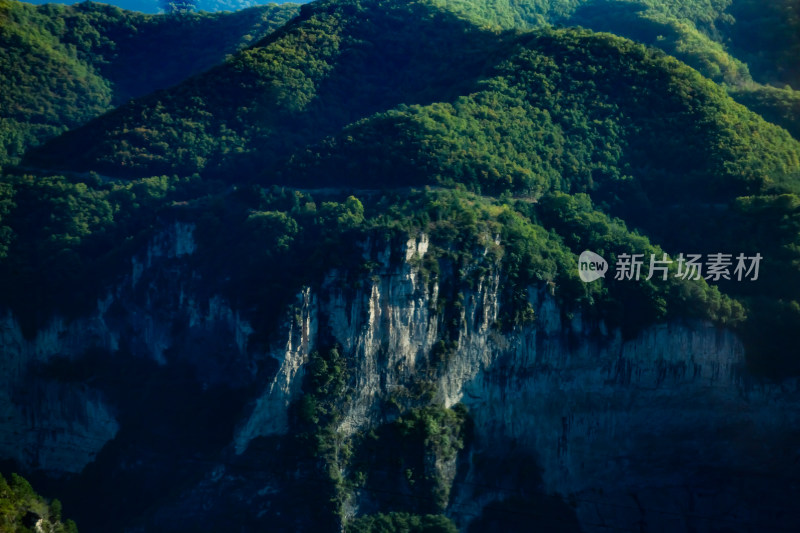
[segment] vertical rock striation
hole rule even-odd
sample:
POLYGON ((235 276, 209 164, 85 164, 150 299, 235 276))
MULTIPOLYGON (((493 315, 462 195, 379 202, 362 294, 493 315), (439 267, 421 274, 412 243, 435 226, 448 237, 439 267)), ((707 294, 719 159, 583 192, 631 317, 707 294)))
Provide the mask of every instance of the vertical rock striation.
MULTIPOLYGON (((541 493, 558 494, 571 505, 585 531, 602 531, 609 527, 653 531, 755 531, 800 523, 792 498, 800 491, 800 391, 796 379, 775 385, 756 381, 745 372, 743 346, 734 334, 705 323, 679 321, 651 326, 630 340, 576 314, 568 320, 544 286, 529 289, 535 321, 507 332, 498 328, 502 274, 492 269, 474 283, 459 286, 463 301, 446 323, 439 291, 453 279, 427 277, 418 265, 431 246, 424 234, 399 247, 373 242, 365 245, 364 258, 378 265, 369 278, 347 287, 345 273, 332 270, 319 287, 301 289, 276 337, 282 339, 261 354, 250 345, 251 324, 218 295, 204 293, 188 262, 195 249, 191 225, 175 223, 133 260, 131 273, 99 303, 94 314, 69 321, 56 317, 32 339, 26 339, 8 311, 0 317, 0 457, 51 472, 80 472, 120 430, 117 412, 91 381, 70 382, 40 373, 54 359, 76 360, 93 348, 113 357, 122 350, 162 366, 188 363, 203 386, 234 383, 253 391, 223 458, 208 467, 196 486, 185 491, 183 506, 202 496, 205 506, 215 487, 247 484, 247 474, 226 475, 225 463, 252 452, 253 441, 276 442, 290 430, 288 407, 300 397, 309 355, 319 347, 338 344, 348 361, 351 393, 338 429, 347 438, 390 421, 384 402, 423 381, 434 387, 435 401, 447 407, 465 403, 475 426, 464 461, 435 465, 451 485, 448 512, 464 526, 490 502, 541 493), (457 332, 454 346, 442 360, 431 356, 446 329, 457 332)), ((263 482, 271 474, 258 471, 250 498, 242 496, 238 504, 279 508, 280 485, 263 482)))

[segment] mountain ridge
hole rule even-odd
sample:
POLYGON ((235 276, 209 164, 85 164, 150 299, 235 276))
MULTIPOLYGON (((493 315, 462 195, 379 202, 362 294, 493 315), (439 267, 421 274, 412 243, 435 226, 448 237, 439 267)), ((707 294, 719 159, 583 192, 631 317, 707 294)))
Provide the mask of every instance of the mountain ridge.
POLYGON ((87 2, 73 6, 48 5, 37 7, 10 0, 0 2, 0 47, 5 51, 2 58, 4 75, 0 82, 0 164, 17 161, 28 148, 99 115, 127 100, 177 83, 222 61, 226 55, 271 31, 294 15, 298 7, 293 5, 254 8, 234 14, 216 15, 155 16, 123 11, 112 6, 87 2), (186 47, 187 41, 193 41, 193 47, 186 47), (218 35, 210 39, 203 34, 218 35))

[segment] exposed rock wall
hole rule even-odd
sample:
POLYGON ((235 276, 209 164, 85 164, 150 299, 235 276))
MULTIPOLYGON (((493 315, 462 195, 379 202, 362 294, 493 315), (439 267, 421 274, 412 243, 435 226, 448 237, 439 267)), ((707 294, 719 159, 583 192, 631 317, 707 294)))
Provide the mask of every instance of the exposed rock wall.
MULTIPOLYGON (((69 322, 56 318, 33 339, 25 339, 9 312, 0 321, 0 457, 56 473, 81 471, 120 429, 115 411, 91 383, 65 383, 36 376, 37 364, 59 357, 76 358, 92 347, 113 353, 121 348, 165 366, 179 360, 193 365, 204 384, 235 382, 251 385, 254 394, 237 426, 229 452, 238 457, 259 437, 279 437, 288 431, 287 408, 299 397, 308 356, 318 345, 338 343, 349 362, 352 393, 339 428, 346 436, 387 422, 381 402, 422 378, 435 384, 439 401, 448 407, 463 402, 469 409, 475 428, 467 462, 454 474, 450 513, 464 525, 490 502, 529 493, 531 487, 562 496, 573 506, 585 531, 605 531, 609 527, 653 531, 759 531, 768 526, 787 527, 800 522, 793 499, 800 491, 800 396, 796 380, 779 385, 758 383, 745 373, 743 346, 733 333, 702 323, 671 323, 652 326, 631 340, 577 315, 567 320, 545 287, 531 287, 530 300, 536 317, 533 323, 506 333, 498 329, 501 275, 493 270, 463 292, 463 305, 455 318, 458 344, 445 361, 433 366, 430 353, 445 329, 439 294, 443 280, 427 280, 416 265, 430 247, 426 235, 413 238, 401 249, 374 243, 365 246, 365 257, 380 266, 360 287, 343 287, 343 273, 332 271, 320 287, 303 289, 279 329, 278 342, 264 353, 256 353, 247 341, 253 327, 219 296, 200 292, 182 260, 195 251, 191 226, 176 222, 133 261, 131 272, 120 286, 99 303, 94 314, 69 322), (528 484, 491 472, 476 459, 489 457, 505 469, 517 457, 532 457, 538 468, 528 484), (259 371, 258 359, 274 360, 270 371, 259 371)), ((211 467, 201 486, 228 483, 221 467, 211 467)))
MULTIPOLYGON (((653 531, 685 530, 710 531, 723 526, 744 531, 757 529, 767 523, 784 527, 800 522, 800 514, 775 519, 774 509, 792 509, 789 499, 800 475, 800 392, 796 379, 780 385, 761 384, 746 375, 743 346, 735 334, 706 323, 671 323, 652 326, 628 341, 602 324, 586 323, 579 314, 566 322, 555 301, 544 288, 532 288, 530 299, 536 314, 535 324, 504 334, 495 328, 499 310, 499 273, 492 272, 465 294, 457 350, 435 377, 441 398, 447 406, 461 401, 468 406, 476 427, 473 453, 487 455, 528 454, 538 461, 544 490, 570 498, 586 530, 602 530, 609 525, 653 531)), ((327 329, 352 362, 353 397, 340 428, 347 433, 367 429, 385 421, 379 403, 398 388, 407 386, 427 368, 429 354, 441 331, 441 315, 436 312, 438 285, 421 283, 419 271, 407 261, 393 267, 385 250, 376 254, 384 269, 362 290, 346 291, 331 281, 321 288, 316 298, 304 296, 317 307, 302 314, 319 317, 321 326, 308 325, 309 330, 327 329)), ((486 502, 515 495, 520 489, 499 487, 482 472, 467 471, 456 483, 452 514, 479 513, 486 502)), ((425 253, 427 240, 409 241, 405 259, 425 253)))

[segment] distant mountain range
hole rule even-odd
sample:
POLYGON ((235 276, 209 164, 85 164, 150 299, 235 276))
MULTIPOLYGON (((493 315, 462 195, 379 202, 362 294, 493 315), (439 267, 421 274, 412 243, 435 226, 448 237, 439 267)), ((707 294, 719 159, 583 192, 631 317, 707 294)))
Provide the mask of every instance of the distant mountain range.
MULTIPOLYGON (((196 11, 216 12, 225 11, 236 11, 250 7, 271 4, 294 3, 300 4, 308 2, 305 0, 273 0, 269 1, 249 0, 196 0, 194 3, 196 11)), ((102 2, 128 10, 152 14, 164 12, 163 0, 118 0, 116 1, 102 2)), ((85 0, 63 0, 59 1, 33 0, 28 3, 39 5, 50 3, 55 3, 69 5, 79 3, 85 0)))

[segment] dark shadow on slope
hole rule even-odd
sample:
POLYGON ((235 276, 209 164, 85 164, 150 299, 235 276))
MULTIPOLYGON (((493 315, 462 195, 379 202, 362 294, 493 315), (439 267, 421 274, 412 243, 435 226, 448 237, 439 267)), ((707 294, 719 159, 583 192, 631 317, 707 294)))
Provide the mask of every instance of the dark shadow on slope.
POLYGON ((225 61, 226 55, 234 53, 246 43, 245 36, 257 41, 274 29, 288 21, 299 12, 299 6, 290 5, 256 6, 231 13, 193 14, 177 17, 152 17, 137 28, 121 25, 108 29, 105 35, 115 43, 114 50, 107 52, 111 59, 100 67, 101 73, 114 84, 114 103, 118 105, 132 98, 141 97, 154 91, 168 88, 209 69, 225 61))
POLYGON ((118 531, 134 524, 154 506, 186 487, 196 483, 213 465, 210 461, 219 457, 224 447, 231 441, 235 423, 247 397, 246 390, 221 386, 204 387, 187 363, 173 362, 161 367, 151 360, 122 353, 110 354, 94 350, 79 360, 56 359, 35 371, 32 377, 40 387, 52 383, 75 387, 91 386, 101 391, 115 409, 120 428, 115 438, 104 446, 95 459, 78 475, 63 479, 35 478, 48 493, 57 494, 83 531, 118 531))
POLYGON ((491 495, 492 501, 483 507, 479 514, 460 514, 457 506, 450 511, 460 525, 467 525, 463 530, 469 533, 486 533, 500 531, 511 533, 535 531, 548 532, 580 533, 581 529, 574 508, 566 503, 560 495, 546 495, 542 483, 542 470, 536 457, 525 451, 516 449, 511 442, 510 449, 488 453, 475 454, 472 459, 468 480, 465 476, 466 471, 462 469, 454 482, 454 491, 461 501, 479 501, 491 495))
POLYGON ((494 53, 502 42, 495 33, 483 31, 454 15, 428 5, 354 1, 304 6, 301 17, 228 63, 169 90, 134 101, 29 153, 26 165, 77 170, 95 170, 103 174, 127 177, 201 172, 239 182, 258 174, 269 180, 273 170, 294 151, 338 131, 343 125, 401 104, 421 104, 449 100, 468 91, 496 58, 494 53))

